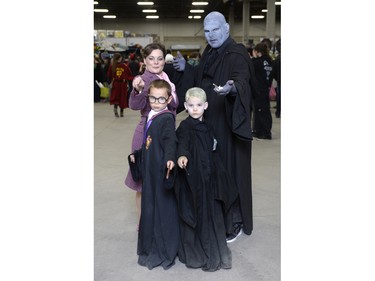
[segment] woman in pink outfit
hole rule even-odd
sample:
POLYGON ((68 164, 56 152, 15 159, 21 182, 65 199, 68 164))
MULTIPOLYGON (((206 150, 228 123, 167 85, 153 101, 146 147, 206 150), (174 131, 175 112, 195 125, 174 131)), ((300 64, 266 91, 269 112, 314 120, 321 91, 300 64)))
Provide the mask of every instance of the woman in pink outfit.
MULTIPOLYGON (((168 107, 175 115, 178 105, 178 99, 176 93, 175 86, 169 79, 168 75, 163 70, 165 63, 166 50, 162 44, 156 43, 149 43, 142 51, 143 60, 146 68, 143 74, 134 78, 132 85, 133 85, 133 89, 130 95, 129 102, 129 108, 140 111, 141 118, 140 121, 136 127, 133 137, 131 151, 132 152, 141 148, 143 141, 143 134, 147 116, 151 109, 147 97, 149 86, 151 82, 157 79, 162 79, 166 81, 171 85, 173 98, 168 107)), ((138 222, 140 218, 142 183, 141 181, 134 181, 131 174, 130 169, 125 180, 125 185, 136 191, 136 205, 138 217, 138 222)))

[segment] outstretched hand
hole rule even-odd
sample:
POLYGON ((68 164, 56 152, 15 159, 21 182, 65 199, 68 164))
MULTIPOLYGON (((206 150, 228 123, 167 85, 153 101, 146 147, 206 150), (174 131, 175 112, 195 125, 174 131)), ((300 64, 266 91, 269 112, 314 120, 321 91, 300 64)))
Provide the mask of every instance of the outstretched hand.
POLYGON ((143 89, 145 85, 145 83, 141 77, 142 76, 136 76, 133 80, 132 85, 134 89, 138 92, 141 92, 143 89))
POLYGON ((220 95, 226 95, 231 92, 236 92, 234 82, 233 80, 228 80, 224 86, 219 86, 214 84, 214 91, 220 95))
POLYGON ((176 56, 173 60, 173 64, 174 68, 178 71, 182 71, 181 72, 185 70, 186 61, 182 54, 178 51, 177 52, 177 58, 176 56))

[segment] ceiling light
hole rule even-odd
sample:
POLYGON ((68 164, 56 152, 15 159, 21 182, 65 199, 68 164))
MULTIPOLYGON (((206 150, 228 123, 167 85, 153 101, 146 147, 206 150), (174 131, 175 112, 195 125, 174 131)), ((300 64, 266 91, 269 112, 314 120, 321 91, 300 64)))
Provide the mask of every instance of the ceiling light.
POLYGON ((192 5, 198 6, 203 5, 208 5, 208 2, 192 2, 192 5))
POLYGON ((204 13, 204 10, 190 10, 190 13, 204 13))
POLYGON ((262 9, 261 12, 268 12, 268 10, 266 9, 262 9))
POLYGON ((116 15, 104 15, 103 18, 116 18, 116 15))
POLYGON ((93 4, 95 5, 100 3, 98 1, 94 1, 93 4))
POLYGON ((254 15, 252 16, 251 17, 251 18, 256 19, 263 19, 264 17, 264 15, 254 15))
POLYGON ((194 16, 190 15, 189 14, 188 19, 201 19, 201 16, 194 16))
POLYGON ((142 11, 142 12, 147 13, 154 13, 158 11, 155 9, 145 9, 143 10, 142 11))
POLYGON ((275 2, 275 5, 281 5, 281 1, 279 2, 275 2))
POLYGON ((137 2, 137 5, 154 5, 154 2, 137 2))
POLYGON ((94 12, 102 12, 107 13, 108 11, 108 9, 94 9, 94 12))
POLYGON ((149 15, 145 17, 148 19, 157 19, 160 17, 157 15, 149 15))

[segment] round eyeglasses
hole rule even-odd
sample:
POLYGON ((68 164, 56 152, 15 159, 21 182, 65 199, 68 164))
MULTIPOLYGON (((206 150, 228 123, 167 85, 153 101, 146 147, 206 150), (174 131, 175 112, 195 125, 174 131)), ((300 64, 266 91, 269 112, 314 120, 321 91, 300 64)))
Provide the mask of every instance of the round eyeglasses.
POLYGON ((155 103, 157 100, 159 104, 163 104, 166 103, 167 99, 168 98, 163 97, 159 97, 157 98, 153 96, 148 96, 148 98, 149 102, 154 103, 155 103))

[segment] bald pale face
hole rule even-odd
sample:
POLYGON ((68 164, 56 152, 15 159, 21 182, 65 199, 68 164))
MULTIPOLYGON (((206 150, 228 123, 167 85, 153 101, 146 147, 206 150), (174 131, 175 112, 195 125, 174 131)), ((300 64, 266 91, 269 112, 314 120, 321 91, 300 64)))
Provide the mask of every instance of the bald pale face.
POLYGON ((217 12, 211 12, 211 13, 207 15, 204 21, 204 27, 205 37, 209 45, 213 48, 219 48, 225 41, 229 36, 229 25, 222 14, 217 12))

